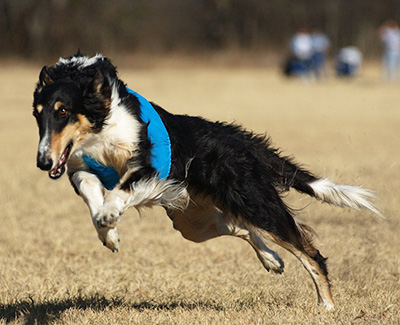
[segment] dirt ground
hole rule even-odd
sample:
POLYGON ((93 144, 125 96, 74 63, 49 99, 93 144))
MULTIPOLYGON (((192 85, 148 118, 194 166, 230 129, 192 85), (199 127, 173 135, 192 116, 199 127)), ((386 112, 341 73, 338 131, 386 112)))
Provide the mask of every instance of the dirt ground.
POLYGON ((328 177, 337 183, 360 185, 375 190, 379 199, 375 202, 387 219, 382 219, 368 212, 335 208, 294 193, 284 199, 298 211, 298 218, 314 228, 319 235, 315 242, 323 255, 329 257, 328 264, 336 310, 328 312, 316 306, 316 295, 309 275, 294 257, 281 249, 274 247, 285 261, 285 272, 278 276, 266 272, 247 243, 235 238, 219 238, 200 244, 186 241, 172 226, 162 209, 147 210, 141 219, 133 208, 125 214, 120 225, 121 243, 120 252, 113 254, 101 244, 91 223, 87 208, 71 187, 67 178, 55 182, 35 167, 38 133, 31 112, 32 94, 41 66, 3 62, 0 66, 0 200, 1 212, 0 243, 0 323, 115 324, 299 324, 369 323, 396 324, 400 323, 400 203, 398 198, 400 187, 400 84, 389 84, 380 80, 378 67, 367 65, 362 76, 354 80, 339 80, 332 77, 327 80, 312 83, 285 79, 274 69, 201 66, 180 68, 162 67, 132 70, 120 68, 120 77, 133 89, 172 112, 203 116, 213 120, 233 121, 260 133, 268 133, 276 146, 319 175, 328 177))

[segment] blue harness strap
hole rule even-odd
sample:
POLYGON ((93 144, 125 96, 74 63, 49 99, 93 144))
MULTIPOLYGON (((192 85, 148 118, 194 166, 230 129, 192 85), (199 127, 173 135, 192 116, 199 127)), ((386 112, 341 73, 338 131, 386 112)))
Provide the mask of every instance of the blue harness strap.
POLYGON ((82 158, 88 167, 90 172, 96 175, 107 190, 111 190, 118 184, 120 179, 119 175, 117 171, 114 167, 104 165, 99 162, 93 158, 83 153, 82 158))
POLYGON ((131 89, 127 88, 128 92, 136 96, 140 103, 140 107, 141 111, 140 116, 143 122, 147 124, 147 130, 149 139, 152 144, 151 155, 151 164, 158 172, 160 178, 165 180, 168 176, 171 168, 171 144, 169 135, 161 118, 152 105, 143 97, 131 89))
MULTIPOLYGON (((136 96, 140 104, 140 116, 143 122, 147 124, 147 130, 149 139, 152 144, 151 155, 151 163, 153 168, 158 171, 158 176, 162 179, 166 179, 169 175, 171 167, 171 144, 169 135, 161 118, 152 105, 143 97, 132 90, 127 88, 128 92, 136 96)), ((82 158, 88 167, 90 172, 96 175, 107 190, 112 190, 119 182, 119 175, 116 169, 111 166, 106 166, 86 154, 82 154, 82 158)))

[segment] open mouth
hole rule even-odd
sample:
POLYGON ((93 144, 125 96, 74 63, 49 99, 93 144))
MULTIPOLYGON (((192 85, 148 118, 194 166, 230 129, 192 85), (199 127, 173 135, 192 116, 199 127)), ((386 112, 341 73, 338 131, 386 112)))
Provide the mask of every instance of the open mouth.
POLYGON ((71 150, 73 144, 74 143, 70 142, 65 149, 59 160, 55 166, 55 167, 50 170, 49 173, 49 177, 52 179, 57 179, 61 177, 64 173, 66 169, 65 166, 68 160, 71 150))

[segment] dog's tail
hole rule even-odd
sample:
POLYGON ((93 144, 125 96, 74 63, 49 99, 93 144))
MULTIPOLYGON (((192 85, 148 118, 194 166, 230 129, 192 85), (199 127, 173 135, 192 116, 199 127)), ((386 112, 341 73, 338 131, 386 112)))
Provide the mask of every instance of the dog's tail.
POLYGON ((380 216, 380 217, 384 217, 371 201, 372 200, 376 199, 373 191, 366 189, 361 186, 338 185, 326 178, 319 178, 313 175, 309 172, 301 168, 286 158, 280 158, 279 174, 281 177, 281 182, 279 185, 285 189, 291 187, 300 192, 305 193, 317 199, 329 204, 340 207, 349 207, 355 209, 367 209, 380 216))

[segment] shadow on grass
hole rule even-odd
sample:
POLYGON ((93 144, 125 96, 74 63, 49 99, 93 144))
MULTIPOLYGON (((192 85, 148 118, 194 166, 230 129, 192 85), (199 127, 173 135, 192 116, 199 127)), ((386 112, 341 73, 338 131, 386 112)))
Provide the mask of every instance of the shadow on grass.
POLYGON ((71 308, 83 310, 88 309, 99 312, 107 309, 119 307, 124 307, 128 309, 134 309, 138 311, 155 310, 166 311, 180 308, 188 310, 193 310, 199 308, 218 310, 223 310, 223 307, 212 302, 195 302, 191 303, 177 302, 161 303, 144 301, 137 303, 131 303, 127 302, 122 298, 108 298, 96 294, 88 297, 80 296, 63 299, 58 299, 36 302, 31 298, 13 303, 5 304, 0 303, 0 321, 10 322, 17 320, 21 320, 26 324, 50 323, 58 320, 63 312, 71 308))

